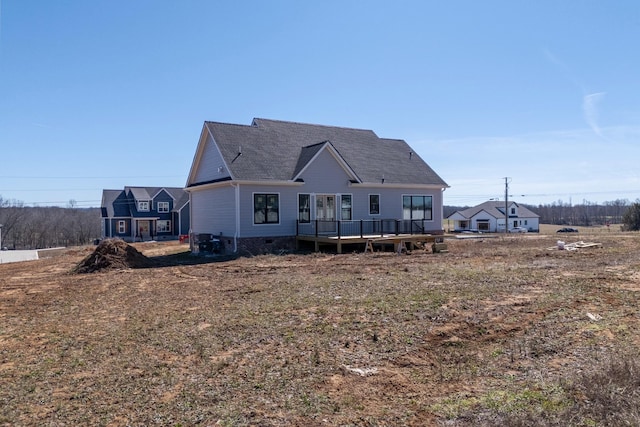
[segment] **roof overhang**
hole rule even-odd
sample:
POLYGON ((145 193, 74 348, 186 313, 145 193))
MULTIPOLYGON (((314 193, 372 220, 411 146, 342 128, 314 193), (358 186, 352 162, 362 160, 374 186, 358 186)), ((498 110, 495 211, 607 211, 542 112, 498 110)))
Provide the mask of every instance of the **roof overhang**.
POLYGON ((220 188, 229 186, 240 185, 267 186, 278 186, 299 187, 305 185, 304 181, 296 181, 288 180, 284 181, 268 180, 263 181, 249 180, 223 180, 225 181, 210 182, 208 183, 196 184, 190 187, 185 188, 185 191, 192 192, 216 188, 220 188))
POLYGON ((409 189, 418 189, 439 190, 441 191, 446 188, 450 188, 447 186, 438 185, 430 184, 401 184, 397 183, 367 182, 358 183, 354 182, 350 182, 349 185, 351 187, 378 188, 409 189))

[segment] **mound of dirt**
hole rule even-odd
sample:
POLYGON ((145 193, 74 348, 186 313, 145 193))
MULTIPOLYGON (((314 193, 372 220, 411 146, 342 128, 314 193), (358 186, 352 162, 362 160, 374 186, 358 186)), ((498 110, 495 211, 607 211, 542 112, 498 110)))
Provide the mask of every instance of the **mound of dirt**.
POLYGON ((102 241, 91 254, 84 259, 74 268, 73 272, 78 273, 90 273, 108 269, 148 268, 154 266, 154 262, 145 256, 132 246, 120 239, 108 239, 102 241))

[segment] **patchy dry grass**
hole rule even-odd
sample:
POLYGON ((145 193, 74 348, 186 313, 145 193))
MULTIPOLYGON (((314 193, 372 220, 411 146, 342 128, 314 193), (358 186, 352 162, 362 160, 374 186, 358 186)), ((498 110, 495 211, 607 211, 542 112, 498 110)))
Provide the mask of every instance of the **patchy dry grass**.
POLYGON ((93 249, 72 250, 60 257, 31 262, 0 265, 0 423, 4 425, 210 426, 417 425, 532 425, 611 425, 638 424, 638 375, 640 264, 640 235, 612 232, 592 234, 581 228, 579 236, 563 236, 564 241, 599 241, 603 247, 568 251, 551 250, 559 236, 535 234, 488 239, 448 240, 449 253, 398 255, 391 253, 333 255, 329 254, 266 256, 195 264, 175 246, 137 246, 146 256, 162 256, 165 267, 108 271, 82 275, 68 272, 93 249))

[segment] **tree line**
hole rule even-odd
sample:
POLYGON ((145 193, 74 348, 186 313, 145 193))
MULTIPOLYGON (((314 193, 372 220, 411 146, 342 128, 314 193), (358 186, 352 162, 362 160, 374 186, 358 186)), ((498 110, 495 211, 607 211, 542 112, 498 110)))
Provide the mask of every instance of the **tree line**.
POLYGON ((595 225, 622 224, 625 212, 633 205, 628 199, 616 199, 618 200, 600 203, 594 203, 587 201, 578 204, 566 203, 559 201, 544 205, 542 204, 535 206, 523 205, 540 215, 540 223, 559 225, 590 226, 595 225))
MULTIPOLYGON (((0 217, 2 246, 11 249, 33 249, 68 246, 86 245, 101 237, 100 208, 78 208, 72 199, 66 207, 27 207, 22 202, 5 200, 0 195, 0 217)), ((624 224, 627 230, 640 230, 640 201, 633 203, 626 199, 618 199, 613 201, 600 203, 585 202, 577 204, 567 203, 560 200, 549 204, 530 205, 521 204, 540 216, 540 223, 559 225, 585 226, 615 224, 624 224)), ((456 206, 444 206, 444 218, 456 211, 468 208, 456 206)))
POLYGON ((24 206, 23 202, 6 200, 0 197, 0 204, 1 244, 3 248, 12 249, 34 249, 83 245, 91 243, 101 237, 100 208, 78 208, 73 200, 65 207, 32 207, 24 206))

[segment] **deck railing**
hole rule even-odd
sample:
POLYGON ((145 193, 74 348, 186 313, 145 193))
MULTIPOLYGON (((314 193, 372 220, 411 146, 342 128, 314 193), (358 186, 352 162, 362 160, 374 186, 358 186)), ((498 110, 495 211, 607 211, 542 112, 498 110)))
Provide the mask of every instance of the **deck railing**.
POLYGON ((431 220, 409 220, 387 219, 380 219, 378 220, 315 220, 306 222, 298 220, 296 222, 296 236, 302 236, 350 237, 357 236, 361 237, 370 236, 378 236, 406 234, 428 234, 425 230, 427 229, 426 224, 432 222, 431 220))

